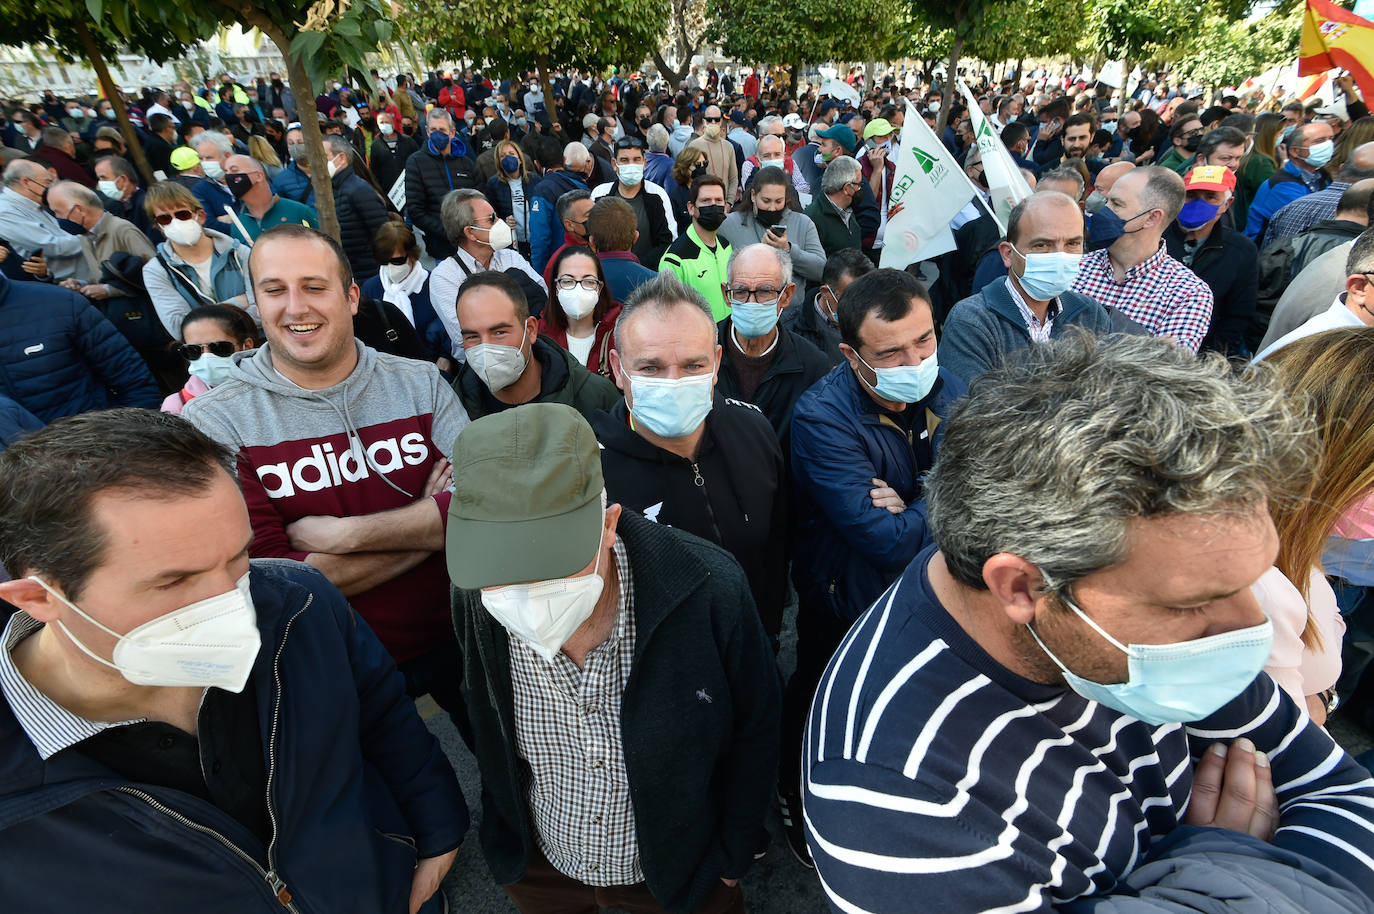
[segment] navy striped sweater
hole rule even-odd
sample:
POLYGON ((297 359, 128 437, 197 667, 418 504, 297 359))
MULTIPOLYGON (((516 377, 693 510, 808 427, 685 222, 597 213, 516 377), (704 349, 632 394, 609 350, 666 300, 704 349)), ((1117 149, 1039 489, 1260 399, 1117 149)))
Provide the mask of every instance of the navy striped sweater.
POLYGON ((1197 726, 1146 724, 1064 689, 1030 682, 1000 666, 941 607, 928 579, 929 548, 853 627, 821 680, 808 723, 804 763, 804 811, 808 844, 835 912, 1014 912, 1048 910, 1080 896, 1113 892, 1159 841, 1181 823, 1189 801, 1194 763, 1211 743, 1246 736, 1269 755, 1282 813, 1273 845, 1325 865, 1374 898, 1374 782, 1263 673, 1242 695, 1197 726))

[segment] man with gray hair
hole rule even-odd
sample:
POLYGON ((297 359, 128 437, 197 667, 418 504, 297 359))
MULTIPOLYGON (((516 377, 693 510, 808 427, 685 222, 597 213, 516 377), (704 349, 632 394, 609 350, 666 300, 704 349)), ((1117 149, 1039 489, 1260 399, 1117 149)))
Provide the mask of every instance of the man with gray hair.
POLYGON ((226 161, 234 153, 233 142, 228 136, 217 131, 206 131, 196 136, 191 142, 200 159, 205 178, 192 188, 192 192, 200 202, 206 214, 205 227, 226 235, 232 232, 232 222, 225 217, 226 208, 239 212, 240 203, 230 192, 224 179, 226 161))
POLYGON ((455 247, 455 253, 438 264, 430 275, 429 285, 432 305, 448 333, 453 345, 452 354, 458 362, 464 362, 463 334, 456 312, 458 290, 467 278, 482 271, 493 270, 507 274, 520 286, 533 315, 537 317, 547 297, 547 285, 526 259, 512 247, 513 236, 509 226, 499 218, 483 193, 472 189, 453 190, 445 196, 442 208, 442 223, 448 240, 455 247))
POLYGON ((758 407, 727 398, 715 389, 722 353, 710 307, 698 292, 665 272, 638 287, 623 305, 615 330, 615 348, 609 353, 613 377, 625 397, 610 410, 593 416, 592 425, 602 446, 602 467, 609 499, 656 522, 693 533, 729 551, 743 567, 763 625, 776 647, 787 590, 786 513, 783 455, 771 426, 758 407))
POLYGON ((821 189, 804 212, 815 224, 819 238, 827 256, 847 248, 861 249, 862 231, 854 211, 854 205, 861 196, 865 185, 860 164, 852 157, 844 155, 833 158, 822 172, 821 189))
POLYGON ((19 159, 8 163, 3 172, 3 187, 0 191, 0 237, 6 240, 20 258, 26 260, 40 254, 45 258, 49 272, 57 281, 73 279, 85 282, 95 279, 89 258, 90 246, 89 239, 67 233, 43 206, 44 194, 55 182, 53 174, 41 163, 28 159, 19 159))
POLYGON ((1167 912, 1295 908, 1311 914, 1369 910, 1374 901, 1374 862, 1366 851, 1374 824, 1374 781, 1264 673, 1273 630, 1249 587, 1274 563, 1278 543, 1267 505, 1301 495, 1313 460, 1314 428, 1305 408, 1264 375, 1238 376, 1219 355, 1202 360, 1158 339, 1076 334, 1030 348, 1026 358, 985 374, 946 424, 940 460, 925 483, 927 514, 934 540, 852 628, 815 693, 803 762, 807 839, 835 910, 906 911, 916 899, 938 911, 1091 910, 1167 912))
POLYGON ((436 107, 426 117, 427 138, 420 150, 409 157, 405 164, 406 214, 413 225, 423 233, 426 251, 437 261, 452 256, 455 249, 444 229, 441 213, 443 198, 454 189, 477 189, 477 169, 466 144, 456 133, 448 108, 436 107))
POLYGON ((1335 218, 1342 196, 1354 183, 1374 177, 1374 143, 1365 143, 1355 148, 1337 173, 1335 180, 1325 189, 1301 197, 1285 205, 1275 213, 1268 226, 1261 249, 1299 234, 1318 223, 1335 218))
POLYGON ((1245 234, 1263 247, 1267 246, 1266 233, 1270 220, 1288 203, 1326 188, 1331 182, 1323 170, 1334 153, 1333 130, 1329 124, 1318 122, 1297 125, 1284 144, 1289 160, 1258 188, 1248 210, 1245 234))
POLYGON ((287 223, 301 224, 318 229, 318 216, 312 207, 280 196, 273 191, 261 162, 249 156, 233 155, 226 162, 226 183, 231 191, 242 203, 242 209, 233 227, 232 237, 250 246, 262 232, 276 225, 287 223))
POLYGON ((1266 343, 1254 360, 1261 361, 1280 349, 1300 339, 1329 330, 1374 326, 1374 284, 1370 281, 1374 273, 1374 231, 1366 230, 1353 244, 1346 261, 1344 290, 1337 295, 1328 308, 1315 314, 1295 328, 1274 338, 1266 337, 1266 343))
POLYGON ((671 175, 674 159, 667 151, 670 139, 669 131, 661 124, 653 124, 648 130, 646 136, 647 148, 645 171, 645 179, 661 186, 667 186, 667 180, 671 175))
POLYGON ((813 343, 778 324, 780 316, 792 301, 795 287, 791 257, 784 251, 767 244, 755 243, 736 249, 729 263, 723 292, 732 314, 716 326, 722 355, 717 388, 725 397, 754 404, 766 415, 786 452, 793 410, 800 396, 831 369, 831 362, 813 343))
POLYGON ((1113 183, 1106 205, 1094 215, 1090 243, 1098 248, 1083 257, 1073 290, 1095 299, 1104 306, 1117 309, 1154 335, 1172 338, 1180 345, 1196 353, 1209 329, 1213 308, 1213 292, 1195 273, 1169 255, 1162 242, 1164 232, 1182 210, 1185 200, 1184 180, 1173 171, 1156 165, 1133 169, 1113 183))
POLYGON ((373 243, 377 231, 389 218, 386 202, 373 186, 355 173, 352 164, 356 153, 350 141, 343 136, 330 134, 324 137, 324 148, 328 170, 334 193, 337 216, 340 229, 340 242, 346 253, 355 276, 361 282, 378 275, 380 267, 373 243))
MULTIPOLYGON (((95 269, 118 253, 130 253, 144 263, 155 255, 155 250, 152 244, 134 224, 105 210, 96 192, 76 182, 59 181, 48 190, 48 205, 54 213, 84 229, 91 246, 91 258, 95 269)), ((101 300, 111 297, 111 287, 105 283, 84 284, 63 283, 91 299, 101 300)))

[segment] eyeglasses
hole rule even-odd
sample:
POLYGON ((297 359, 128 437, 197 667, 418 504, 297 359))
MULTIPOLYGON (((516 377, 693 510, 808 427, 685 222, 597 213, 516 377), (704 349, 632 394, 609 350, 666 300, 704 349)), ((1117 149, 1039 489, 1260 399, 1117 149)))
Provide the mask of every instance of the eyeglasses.
POLYGON ((408 255, 402 254, 402 255, 383 260, 382 263, 392 265, 403 265, 408 263, 409 259, 408 255))
POLYGON ((776 303, 782 291, 766 287, 758 289, 749 289, 745 287, 735 287, 727 289, 727 293, 732 300, 744 303, 776 303))
POLYGON ((205 344, 179 344, 176 348, 176 353, 188 361, 193 362, 199 359, 207 350, 212 354, 219 357, 228 357, 236 351, 234 343, 227 341, 218 341, 205 344))
POLYGON ((556 279, 555 284, 558 289, 564 291, 571 291, 574 287, 579 286, 584 290, 591 292, 599 292, 603 285, 599 279, 591 278, 586 278, 578 280, 570 276, 561 276, 556 279))
POLYGON ((157 223, 162 226, 166 226, 170 225, 174 218, 181 221, 188 221, 194 219, 195 213, 188 209, 179 209, 170 214, 165 213, 157 214, 154 218, 157 223))

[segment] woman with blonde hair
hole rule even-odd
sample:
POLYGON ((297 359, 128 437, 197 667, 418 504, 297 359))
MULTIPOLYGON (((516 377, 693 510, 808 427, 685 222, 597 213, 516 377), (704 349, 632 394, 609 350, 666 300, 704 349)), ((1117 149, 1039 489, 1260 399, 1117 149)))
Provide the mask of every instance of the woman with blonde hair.
POLYGON ((499 141, 493 149, 496 172, 488 181, 485 189, 486 197, 498 217, 506 222, 512 230, 518 250, 527 259, 530 255, 529 207, 533 197, 533 185, 526 171, 522 151, 517 143, 508 138, 499 141))
POLYGON ((267 175, 269 182, 279 174, 282 168, 282 162, 266 137, 254 134, 249 139, 248 143, 249 155, 262 164, 267 175))
POLYGON ((1291 504, 1269 505, 1279 539, 1279 551, 1275 566, 1253 588, 1275 627, 1274 647, 1267 670, 1321 725, 1334 704, 1334 687, 1341 671, 1341 649, 1345 626, 1323 568, 1323 555, 1332 539, 1360 537, 1353 527, 1367 527, 1374 512, 1374 386, 1370 385, 1369 365, 1374 364, 1374 328, 1331 330, 1290 343, 1265 361, 1275 369, 1280 383, 1294 396, 1309 399, 1317 420, 1319 453, 1306 498, 1291 504))
POLYGON ((1246 223, 1248 208, 1259 188, 1281 165, 1278 143, 1287 121, 1282 115, 1274 112, 1265 112, 1256 116, 1252 145, 1241 161, 1237 173, 1237 187, 1232 213, 1236 225, 1243 227, 1246 223))
POLYGON ((1356 148, 1374 140, 1374 116, 1365 116, 1356 120, 1343 130, 1336 142, 1332 160, 1326 167, 1327 172, 1334 178, 1356 148))

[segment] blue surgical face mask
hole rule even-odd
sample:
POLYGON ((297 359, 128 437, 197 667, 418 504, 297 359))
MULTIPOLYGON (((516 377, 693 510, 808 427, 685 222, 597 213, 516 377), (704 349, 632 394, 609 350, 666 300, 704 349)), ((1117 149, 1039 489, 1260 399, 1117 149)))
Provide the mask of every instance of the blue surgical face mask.
POLYGON ((874 368, 861 358, 856 351, 855 355, 863 365, 876 373, 876 384, 870 385, 860 374, 860 380, 880 397, 891 401, 909 404, 919 402, 929 395, 938 376, 937 353, 933 353, 916 366, 902 366, 874 368))
POLYGON ((764 337, 774 329, 778 320, 778 299, 760 303, 737 301, 730 297, 728 302, 731 308, 731 322, 733 327, 742 337, 754 339, 764 337))
POLYGON ((1286 126, 1281 133, 1280 138, 1281 142, 1286 142, 1297 126, 1291 124, 1286 126))
POLYGON ((1334 143, 1330 140, 1323 140, 1317 144, 1309 147, 1306 161, 1308 165, 1319 168, 1327 164, 1331 161, 1334 151, 1334 143))
POLYGON ((1213 203, 1201 198, 1197 198, 1187 202, 1181 209, 1177 219, 1179 226, 1188 231, 1192 231, 1200 228, 1216 218, 1220 205, 1213 203))
POLYGON ((1025 265, 1022 273, 1017 277, 1024 291, 1037 301, 1049 301, 1071 288, 1078 275, 1082 254, 1066 252, 1058 252, 1023 254, 1012 244, 1012 250, 1022 257, 1025 265))
POLYGON ((212 388, 227 380, 234 362, 232 356, 218 356, 208 352, 203 352, 197 359, 188 363, 189 373, 203 381, 207 386, 212 388))
POLYGON ((641 164, 622 164, 618 166, 618 176, 620 181, 624 186, 631 187, 639 185, 643 181, 644 166, 641 164))
POLYGON ((1122 645, 1065 596, 1060 600, 1107 641, 1128 656, 1128 679, 1126 683, 1100 684, 1075 675, 1048 649, 1031 626, 1027 627, 1043 651, 1061 669, 1068 687, 1078 694, 1149 724, 1186 723, 1205 719, 1243 692, 1265 666, 1272 648, 1273 626, 1268 619, 1259 625, 1212 636, 1171 644, 1145 645, 1122 645))
POLYGON ((1102 129, 1108 133, 1114 135, 1117 129, 1117 121, 1107 121, 1102 124, 1101 130, 1102 129))
POLYGON ((641 423, 650 431, 660 437, 669 439, 685 437, 701 426, 712 406, 714 372, 706 374, 685 376, 675 379, 647 377, 630 375, 630 394, 633 404, 629 407, 634 419, 641 423))

